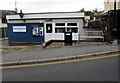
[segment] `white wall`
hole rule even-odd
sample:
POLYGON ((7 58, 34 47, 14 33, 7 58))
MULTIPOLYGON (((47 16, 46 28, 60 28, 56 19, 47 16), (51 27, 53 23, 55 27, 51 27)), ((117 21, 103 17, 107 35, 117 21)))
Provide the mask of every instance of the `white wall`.
MULTIPOLYGON (((55 33, 55 23, 53 21, 52 26, 52 28, 53 32, 51 33, 46 33, 46 23, 44 23, 44 28, 45 32, 44 30, 45 36, 45 42, 52 40, 64 40, 64 33, 55 33)), ((78 33, 80 32, 76 33, 72 33, 72 40, 78 40, 78 33)), ((78 26, 78 31, 79 31, 79 27, 78 26)))

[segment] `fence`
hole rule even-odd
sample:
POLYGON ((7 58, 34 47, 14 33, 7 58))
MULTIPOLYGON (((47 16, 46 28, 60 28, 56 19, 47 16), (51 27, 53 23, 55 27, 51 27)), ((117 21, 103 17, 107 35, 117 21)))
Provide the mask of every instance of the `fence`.
POLYGON ((80 38, 78 39, 82 39, 83 38, 84 39, 85 38, 89 39, 87 38, 94 39, 102 39, 104 42, 104 36, 103 31, 87 31, 83 32, 84 34, 85 35, 80 35, 80 38))
POLYGON ((103 31, 85 31, 86 34, 84 35, 89 37, 90 36, 103 36, 103 31))
POLYGON ((8 32, 7 27, 3 27, 1 28, 0 29, 0 38, 4 38, 8 37, 8 32))

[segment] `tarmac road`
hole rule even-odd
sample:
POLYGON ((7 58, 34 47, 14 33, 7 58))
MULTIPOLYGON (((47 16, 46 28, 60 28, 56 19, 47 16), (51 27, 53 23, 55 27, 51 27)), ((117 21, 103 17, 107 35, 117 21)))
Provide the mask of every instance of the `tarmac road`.
POLYGON ((118 81, 118 56, 113 56, 115 57, 110 57, 98 59, 87 60, 74 62, 65 63, 57 64, 53 64, 38 66, 27 67, 17 68, 3 69, 2 71, 2 75, 3 81, 118 81))

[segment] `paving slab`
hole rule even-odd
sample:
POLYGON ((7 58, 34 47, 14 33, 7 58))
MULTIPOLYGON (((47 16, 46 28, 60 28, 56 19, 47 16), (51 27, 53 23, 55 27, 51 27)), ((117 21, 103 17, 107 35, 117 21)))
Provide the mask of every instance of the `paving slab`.
POLYGON ((118 50, 118 45, 113 45, 109 44, 109 45, 104 44, 102 45, 93 45, 77 46, 72 47, 74 46, 67 46, 59 48, 51 48, 43 49, 39 48, 27 51, 20 51, 4 54, 2 54, 2 61, 3 63, 10 62, 17 62, 28 61, 33 60, 48 59, 55 58, 60 57, 58 58, 63 57, 76 56, 78 55, 89 54, 103 52, 118 50))

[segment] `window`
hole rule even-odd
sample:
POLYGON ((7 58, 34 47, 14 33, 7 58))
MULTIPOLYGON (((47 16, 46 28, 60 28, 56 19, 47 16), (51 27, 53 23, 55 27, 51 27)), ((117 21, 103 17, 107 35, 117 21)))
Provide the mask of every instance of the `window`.
POLYGON ((65 31, 65 23, 55 23, 55 33, 64 33, 65 31))
POLYGON ((67 26, 77 26, 77 23, 67 23, 67 26))
POLYGON ((73 28, 72 27, 68 27, 67 30, 67 32, 78 33, 78 28, 77 27, 73 28))
POLYGON ((65 26, 65 23, 56 23, 55 26, 65 26))
POLYGON ((46 24, 46 33, 52 33, 52 24, 46 24))
POLYGON ((64 33, 65 32, 65 28, 55 28, 55 33, 64 33))
POLYGON ((69 23, 70 22, 66 23, 55 23, 55 33, 62 33, 67 32, 78 33, 78 23, 76 22, 77 23, 73 22, 69 23))

